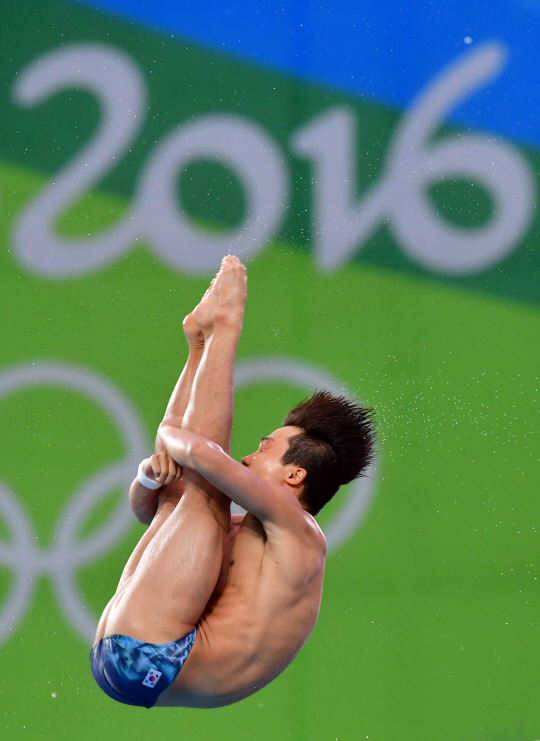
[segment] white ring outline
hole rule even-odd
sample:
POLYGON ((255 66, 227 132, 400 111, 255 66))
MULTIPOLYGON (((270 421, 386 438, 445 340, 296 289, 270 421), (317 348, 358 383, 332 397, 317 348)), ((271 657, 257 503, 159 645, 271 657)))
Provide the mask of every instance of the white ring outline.
POLYGON ((38 386, 59 386, 83 395, 100 405, 115 421, 123 438, 126 454, 123 461, 110 465, 90 478, 78 487, 59 519, 51 549, 37 548, 33 529, 16 497, 0 483, 0 512, 14 535, 13 544, 0 539, 0 564, 10 567, 16 576, 6 604, 0 613, 0 644, 6 639, 9 633, 21 620, 31 601, 37 576, 44 573, 50 576, 60 606, 75 631, 84 640, 93 641, 97 622, 87 609, 74 583, 74 570, 82 564, 95 560, 117 543, 133 524, 133 517, 127 501, 124 497, 110 519, 95 532, 81 541, 75 541, 74 537, 88 512, 117 485, 129 488, 138 463, 148 449, 148 444, 144 426, 128 399, 104 377, 79 367, 57 362, 36 362, 15 365, 0 374, 0 400, 11 393, 38 386))
MULTIPOLYGON (((239 389, 252 384, 266 382, 283 382, 304 387, 312 391, 323 388, 333 393, 344 395, 358 402, 355 396, 343 383, 323 369, 291 357, 268 356, 239 362, 235 368, 235 388, 239 389)), ((324 528, 328 553, 334 551, 349 539, 365 516, 374 494, 377 482, 378 457, 367 470, 363 477, 353 482, 341 509, 324 528)))

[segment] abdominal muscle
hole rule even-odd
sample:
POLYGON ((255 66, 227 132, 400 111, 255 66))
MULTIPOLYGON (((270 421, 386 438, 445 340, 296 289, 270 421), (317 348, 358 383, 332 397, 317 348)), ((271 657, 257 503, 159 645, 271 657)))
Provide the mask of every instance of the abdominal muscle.
POLYGON ((295 657, 309 636, 316 622, 322 591, 323 568, 311 579, 305 588, 297 589, 289 585, 275 566, 275 561, 260 531, 260 523, 248 514, 241 525, 233 523, 225 545, 223 565, 215 591, 197 625, 197 638, 188 658, 171 686, 159 696, 157 705, 168 705, 205 708, 218 707, 238 701, 256 692, 277 677, 295 657))

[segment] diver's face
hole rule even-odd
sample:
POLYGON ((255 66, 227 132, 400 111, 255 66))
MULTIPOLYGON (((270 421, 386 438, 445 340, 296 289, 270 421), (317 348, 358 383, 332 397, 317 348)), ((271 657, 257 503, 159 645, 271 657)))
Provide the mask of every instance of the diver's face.
POLYGON ((242 463, 263 480, 275 483, 282 484, 287 480, 287 475, 292 464, 283 464, 282 459, 289 447, 289 439, 302 432, 301 428, 293 426, 287 426, 278 429, 262 439, 257 451, 243 458, 242 463))

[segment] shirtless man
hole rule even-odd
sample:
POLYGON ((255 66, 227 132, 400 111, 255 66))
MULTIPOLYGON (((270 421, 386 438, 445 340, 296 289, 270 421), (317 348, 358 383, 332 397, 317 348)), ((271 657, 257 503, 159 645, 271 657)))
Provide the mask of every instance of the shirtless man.
POLYGON ((315 625, 321 600, 326 541, 314 517, 341 485, 360 475, 373 457, 374 434, 369 412, 346 399, 320 391, 288 413, 283 426, 263 439, 257 451, 238 463, 229 456, 233 408, 233 371, 246 297, 246 270, 236 258, 229 256, 200 304, 183 322, 191 352, 158 431, 155 456, 143 462, 130 491, 130 503, 139 520, 151 524, 127 562, 116 593, 101 617, 91 658, 96 683, 112 698, 131 705, 212 708, 234 703, 261 689, 284 670, 301 649, 315 625), (231 499, 249 512, 245 517, 230 515, 231 499))

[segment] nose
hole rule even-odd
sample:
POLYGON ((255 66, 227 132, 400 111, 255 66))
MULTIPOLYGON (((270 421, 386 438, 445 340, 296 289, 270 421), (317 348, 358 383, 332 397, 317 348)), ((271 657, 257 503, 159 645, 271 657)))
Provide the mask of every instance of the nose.
POLYGON ((242 458, 241 462, 244 466, 249 467, 253 458, 255 454, 251 454, 242 458))

